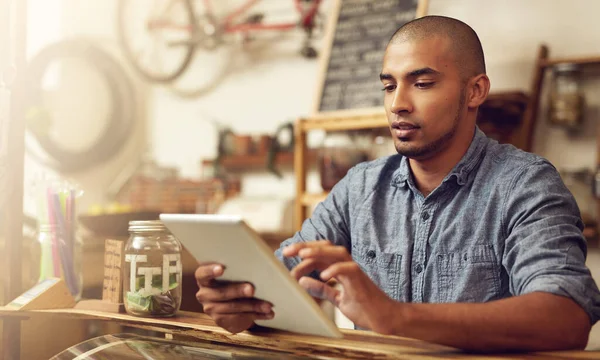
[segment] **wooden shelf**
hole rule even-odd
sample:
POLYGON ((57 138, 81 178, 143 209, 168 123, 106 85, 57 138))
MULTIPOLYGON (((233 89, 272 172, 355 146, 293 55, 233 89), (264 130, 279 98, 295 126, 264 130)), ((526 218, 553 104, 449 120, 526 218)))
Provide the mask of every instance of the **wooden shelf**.
POLYGON ((300 230, 302 223, 308 216, 308 208, 322 201, 326 198, 326 194, 306 194, 306 179, 307 169, 310 157, 310 152, 307 147, 307 133, 313 130, 336 131, 358 130, 369 129, 379 129, 389 127, 387 117, 383 108, 369 108, 360 110, 338 111, 315 114, 307 118, 301 118, 296 122, 295 129, 295 150, 297 155, 294 167, 296 179, 296 189, 294 230, 300 230))
MULTIPOLYGON (((472 359, 471 355, 449 347, 407 338, 380 335, 372 332, 340 329, 344 336, 342 339, 335 339, 297 334, 265 328, 233 334, 219 327, 206 314, 180 311, 176 317, 166 319, 137 317, 126 314, 77 309, 42 310, 32 311, 14 311, 0 307, 0 320, 12 319, 17 320, 37 319, 49 322, 58 322, 64 319, 97 320, 108 321, 125 326, 160 332, 183 338, 190 338, 222 344, 233 345, 250 348, 267 349, 305 357, 320 356, 335 359, 396 359, 404 356, 416 359, 472 359)), ((554 359, 597 359, 600 353, 595 351, 563 351, 559 352, 533 353, 526 354, 528 359, 542 359, 550 357, 554 359)), ((502 356, 506 359, 520 359, 523 355, 515 354, 502 356)), ((496 355, 481 355, 479 359, 497 359, 496 355)), ((82 301, 78 305, 86 302, 82 301)))
MULTIPOLYGON (((137 317, 126 314, 77 309, 40 310, 34 311, 15 311, 0 307, 0 319, 5 321, 9 319, 20 320, 36 319, 49 322, 58 322, 64 319, 95 320, 108 321, 125 326, 171 334, 180 338, 196 339, 221 344, 234 345, 248 348, 267 349, 295 355, 309 357, 320 356, 335 359, 396 359, 404 356, 416 359, 472 359, 471 355, 449 347, 407 338, 380 335, 372 332, 340 329, 344 336, 342 339, 335 339, 297 334, 264 328, 233 334, 219 327, 206 314, 180 311, 176 317, 166 319, 137 317)), ((600 352, 594 351, 561 351, 562 352, 528 353, 527 359, 544 359, 550 357, 554 359, 598 359, 600 352)), ((521 359, 523 355, 516 354, 501 356, 505 359, 521 359)), ((496 359, 497 355, 480 355, 479 359, 496 359)), ((82 301, 78 305, 86 302, 82 301)))
MULTIPOLYGON (((268 154, 251 154, 249 155, 232 155, 224 156, 221 160, 221 165, 224 170, 232 172, 248 171, 255 170, 266 171, 268 154)), ((292 167, 294 162, 294 152, 283 152, 277 154, 275 158, 275 167, 292 167)), ((310 150, 308 153, 308 161, 314 163, 318 157, 318 150, 310 150)), ((203 167, 214 165, 214 160, 210 159, 202 160, 203 167)))
POLYGON ((298 122, 298 126, 302 128, 296 130, 303 130, 301 131, 316 130, 336 131, 343 130, 352 130, 378 128, 388 127, 389 126, 385 112, 382 110, 378 112, 372 112, 350 117, 341 117, 338 115, 326 115, 311 117, 310 120, 302 120, 298 122))
POLYGON ((312 206, 323 201, 327 197, 328 193, 315 194, 311 194, 305 193, 304 195, 303 193, 301 200, 303 205, 308 206, 312 206))
POLYGON ((416 351, 420 353, 428 353, 430 357, 438 354, 444 357, 450 352, 454 352, 457 356, 461 356, 459 351, 443 346, 405 338, 379 335, 371 332, 352 330, 341 330, 344 335, 344 339, 334 339, 322 337, 303 335, 263 328, 250 332, 244 332, 237 334, 232 334, 216 325, 206 314, 189 312, 178 312, 178 316, 171 318, 149 318, 132 316, 127 314, 78 309, 43 310, 22 312, 3 310, 0 306, 0 319, 7 318, 26 319, 41 319, 49 322, 64 319, 76 319, 109 321, 120 325, 154 331, 223 344, 279 351, 296 355, 309 357, 318 354, 327 358, 360 359, 374 358, 381 359, 397 359, 399 354, 405 353, 412 354, 416 351))
POLYGON ((541 63, 543 67, 547 67, 556 65, 561 64, 567 64, 590 65, 600 65, 600 57, 596 56, 591 56, 587 57, 576 57, 564 58, 548 59, 541 63))

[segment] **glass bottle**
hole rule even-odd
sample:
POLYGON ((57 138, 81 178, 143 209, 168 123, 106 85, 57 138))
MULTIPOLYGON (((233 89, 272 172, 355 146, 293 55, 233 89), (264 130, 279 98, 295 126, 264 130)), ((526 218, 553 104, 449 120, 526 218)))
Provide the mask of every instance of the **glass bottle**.
POLYGON ((580 68, 575 64, 559 64, 554 67, 554 77, 550 94, 549 112, 548 116, 550 123, 572 130, 578 130, 583 121, 584 109, 584 98, 580 83, 580 68))
POLYGON ((125 263, 123 271, 123 293, 125 309, 130 315, 152 317, 167 317, 175 315, 180 308, 182 296, 182 284, 181 246, 179 242, 159 220, 154 221, 130 221, 129 226, 130 237, 125 247, 125 263))
POLYGON ((81 238, 75 230, 66 231, 58 224, 40 224, 37 233, 37 241, 39 246, 34 255, 39 255, 40 262, 32 261, 37 266, 34 270, 33 276, 39 275, 37 280, 40 281, 50 278, 59 277, 63 279, 75 300, 80 301, 83 287, 82 264, 81 260, 82 254, 82 247, 81 238))

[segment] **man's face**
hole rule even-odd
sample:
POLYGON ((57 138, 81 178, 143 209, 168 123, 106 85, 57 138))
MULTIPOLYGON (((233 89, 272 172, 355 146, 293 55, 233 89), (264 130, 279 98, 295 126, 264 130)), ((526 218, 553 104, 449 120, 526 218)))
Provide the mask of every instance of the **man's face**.
POLYGON ((397 153, 419 160, 429 159, 450 147, 464 113, 465 96, 458 67, 451 52, 448 39, 441 37, 434 37, 424 40, 406 41, 390 44, 385 53, 381 78, 384 89, 384 105, 397 153))

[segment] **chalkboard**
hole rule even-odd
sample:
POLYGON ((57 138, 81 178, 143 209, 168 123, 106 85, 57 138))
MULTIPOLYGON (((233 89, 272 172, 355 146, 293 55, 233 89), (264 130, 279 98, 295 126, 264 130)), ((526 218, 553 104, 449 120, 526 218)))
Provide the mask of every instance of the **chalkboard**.
POLYGON ((383 101, 382 86, 379 78, 383 57, 388 41, 397 28, 415 18, 423 15, 426 11, 427 0, 335 0, 330 20, 326 48, 321 61, 321 78, 316 100, 315 112, 319 113, 335 111, 374 108, 382 109, 383 101))

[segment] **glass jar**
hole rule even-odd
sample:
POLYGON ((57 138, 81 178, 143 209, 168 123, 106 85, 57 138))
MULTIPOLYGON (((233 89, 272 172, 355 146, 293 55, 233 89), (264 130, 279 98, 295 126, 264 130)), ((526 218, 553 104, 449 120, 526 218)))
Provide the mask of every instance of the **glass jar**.
POLYGON ((38 255, 40 260, 31 262, 37 266, 33 271, 33 276, 39 275, 38 282, 50 278, 60 277, 64 280, 72 296, 78 301, 80 301, 83 287, 82 266, 81 258, 82 256, 82 246, 80 238, 74 228, 69 227, 70 231, 65 229, 59 224, 40 224, 37 233, 37 239, 38 247, 34 256, 38 255))
POLYGON ((152 317, 167 317, 175 315, 180 308, 182 296, 182 284, 181 246, 179 242, 160 221, 130 221, 129 226, 130 237, 125 247, 125 265, 123 271, 123 293, 125 309, 130 315, 152 317))
POLYGON ((320 152, 319 163, 321 181, 321 185, 324 191, 330 191, 336 183, 342 179, 351 168, 359 163, 369 160, 371 143, 372 143, 371 137, 365 132, 357 131, 346 131, 344 132, 331 132, 327 133, 320 152))
POLYGON ((575 64, 559 64, 554 67, 554 77, 550 93, 549 112, 548 116, 550 123, 573 130, 578 130, 583 122, 584 106, 584 97, 580 85, 580 68, 575 64))

